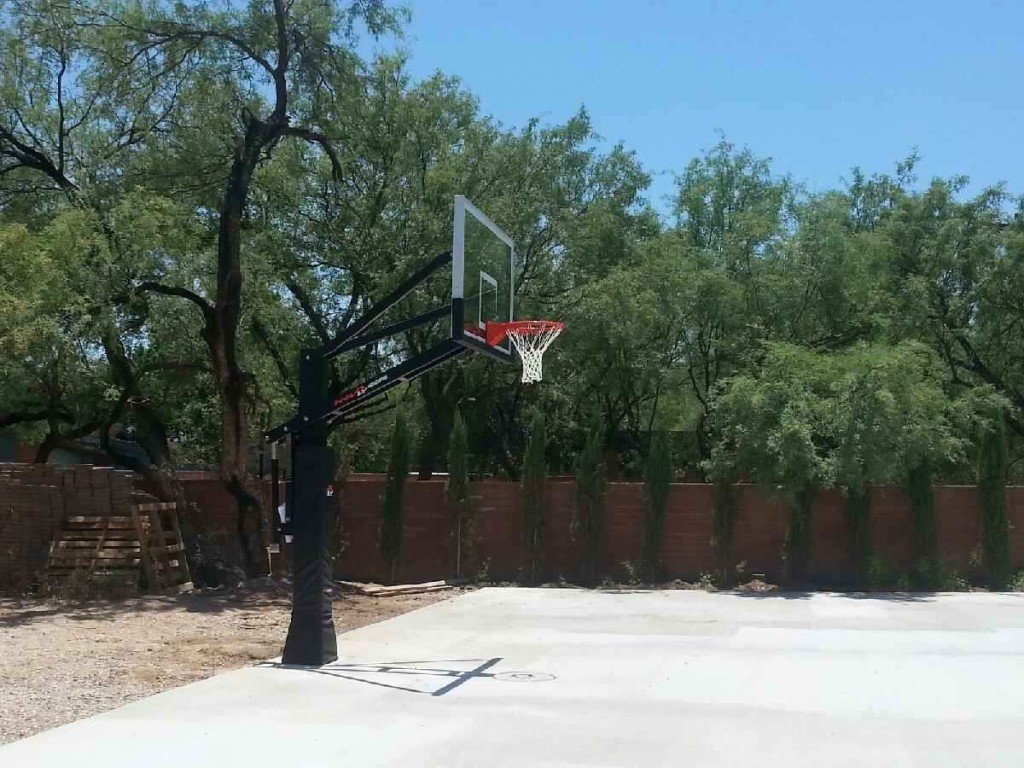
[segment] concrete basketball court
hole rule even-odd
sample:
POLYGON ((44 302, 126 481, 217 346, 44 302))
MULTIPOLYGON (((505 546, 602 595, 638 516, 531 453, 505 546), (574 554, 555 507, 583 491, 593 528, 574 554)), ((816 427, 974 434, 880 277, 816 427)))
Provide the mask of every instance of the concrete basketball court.
POLYGON ((921 596, 766 595, 488 588, 340 636, 338 663, 318 670, 283 668, 271 662, 214 677, 0 748, 0 765, 13 767, 206 766, 316 766, 596 768, 600 766, 987 766, 1024 766, 1024 595, 952 594, 921 596))

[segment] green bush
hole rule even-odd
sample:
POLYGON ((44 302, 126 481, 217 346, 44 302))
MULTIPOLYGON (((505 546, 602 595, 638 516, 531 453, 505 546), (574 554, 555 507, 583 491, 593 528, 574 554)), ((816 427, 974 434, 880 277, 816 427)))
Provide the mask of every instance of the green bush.
POLYGON ((864 561, 862 570, 860 575, 861 583, 867 589, 905 589, 910 585, 904 574, 900 574, 879 556, 871 554, 864 561))
POLYGON ((913 589, 931 591, 938 591, 942 589, 943 575, 941 563, 934 558, 916 558, 912 564, 908 576, 910 585, 913 589))
POLYGON ((915 589, 930 591, 968 591, 970 587, 969 581, 954 569, 949 567, 936 558, 923 558, 918 560, 912 565, 909 575, 909 583, 915 589))
POLYGON ((702 572, 694 585, 698 589, 706 591, 716 591, 719 587, 719 579, 713 574, 706 572, 702 572))

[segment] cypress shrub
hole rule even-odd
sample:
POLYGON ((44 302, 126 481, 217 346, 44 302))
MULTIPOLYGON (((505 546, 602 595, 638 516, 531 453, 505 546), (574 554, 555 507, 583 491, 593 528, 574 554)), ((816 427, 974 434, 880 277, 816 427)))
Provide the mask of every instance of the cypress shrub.
POLYGON ((802 579, 805 573, 810 551, 812 506, 815 493, 813 488, 806 487, 793 493, 791 499, 791 514, 785 542, 785 561, 787 578, 792 581, 802 579))
POLYGON ((938 539, 932 482, 931 466, 924 460, 908 473, 907 488, 911 503, 914 525, 915 561, 912 568, 911 578, 914 586, 925 589, 936 589, 941 586, 942 578, 941 568, 938 559, 938 539))
POLYGON ((404 416, 398 411, 392 435, 391 448, 385 481, 380 538, 380 551, 390 572, 390 578, 394 582, 396 566, 401 550, 402 536, 404 524, 403 503, 404 490, 410 467, 410 437, 404 416))
POLYGON ((547 473, 546 450, 546 428, 543 410, 537 409, 533 414, 530 432, 524 456, 521 485, 523 525, 527 562, 527 576, 529 583, 537 583, 542 575, 546 524, 546 513, 544 501, 544 487, 547 473))
POLYGON ((870 498, 867 488, 863 486, 848 486, 845 490, 845 511, 847 535, 847 553, 853 575, 858 583, 864 583, 869 575, 872 552, 871 547, 870 520, 870 498))
POLYGON ((452 516, 456 549, 456 575, 462 577, 463 563, 471 561, 474 555, 475 531, 469 484, 468 443, 467 429, 460 412, 456 412, 449 444, 447 494, 452 516))
POLYGON ((712 490, 712 512, 713 516, 712 545, 718 565, 718 569, 723 582, 731 580, 734 575, 732 565, 732 545, 736 520, 738 512, 739 490, 735 483, 727 481, 720 481, 715 483, 712 490))
POLYGON ((578 457, 576 469, 575 514, 573 521, 573 533, 581 549, 580 576, 584 583, 596 583, 599 571, 605 523, 604 497, 605 493, 605 470, 603 456, 603 428, 599 415, 595 413, 585 435, 585 443, 578 457))
POLYGON ((668 497, 672 476, 672 465, 670 447, 667 432, 657 431, 652 437, 644 470, 643 519, 641 564, 644 579, 649 582, 655 582, 659 578, 660 561, 664 532, 664 523, 668 497))
POLYGON ((1005 589, 1010 577, 1009 526, 1006 512, 1005 481, 1007 469, 1007 442, 1005 424, 1002 414, 998 414, 990 428, 982 434, 979 447, 977 469, 982 511, 982 567, 989 586, 996 589, 1005 589))

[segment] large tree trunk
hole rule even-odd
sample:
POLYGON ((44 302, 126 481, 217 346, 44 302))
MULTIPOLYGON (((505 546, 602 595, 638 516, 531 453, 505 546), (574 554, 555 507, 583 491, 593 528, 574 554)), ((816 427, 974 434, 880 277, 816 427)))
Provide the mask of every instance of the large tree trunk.
POLYGON ((243 280, 241 264, 241 242, 244 211, 253 174, 264 149, 279 138, 285 126, 284 122, 273 121, 268 123, 250 117, 245 134, 236 149, 220 214, 218 237, 218 267, 216 300, 204 334, 211 355, 221 410, 221 446, 219 468, 220 478, 236 502, 236 530, 246 572, 255 576, 261 562, 265 528, 260 495, 247 466, 249 440, 246 410, 248 395, 248 377, 239 364, 237 350, 243 280))
POLYGON ((265 534, 262 506, 255 479, 249 472, 247 462, 249 440, 247 431, 245 379, 241 371, 235 371, 219 382, 221 409, 221 449, 219 467, 220 478, 236 502, 236 531, 245 569, 248 575, 256 575, 261 560, 265 534))

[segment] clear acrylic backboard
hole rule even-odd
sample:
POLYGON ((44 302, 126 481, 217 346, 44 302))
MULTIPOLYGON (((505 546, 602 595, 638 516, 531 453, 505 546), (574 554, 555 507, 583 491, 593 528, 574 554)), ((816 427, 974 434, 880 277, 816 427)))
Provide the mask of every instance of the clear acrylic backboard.
POLYGON ((452 338, 458 342, 508 361, 514 359, 511 341, 505 336, 495 344, 487 343, 487 323, 508 323, 514 320, 514 280, 515 248, 512 239, 485 214, 463 196, 459 195, 455 197, 454 228, 452 258, 452 338))

